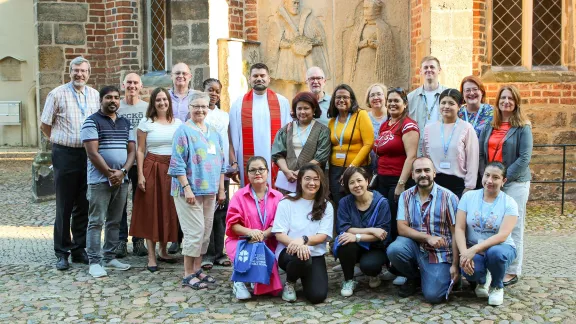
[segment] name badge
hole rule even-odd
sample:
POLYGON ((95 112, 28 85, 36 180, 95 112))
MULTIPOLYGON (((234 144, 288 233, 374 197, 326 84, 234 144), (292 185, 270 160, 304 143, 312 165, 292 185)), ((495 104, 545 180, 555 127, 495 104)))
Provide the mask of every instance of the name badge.
POLYGON ((336 158, 339 159, 345 159, 346 155, 345 153, 336 153, 336 158))
POLYGON ((451 167, 451 163, 447 161, 441 161, 440 164, 440 168, 443 169, 450 169, 451 167))
POLYGON ((214 144, 210 144, 207 151, 208 154, 215 155, 216 153, 216 149, 214 144))

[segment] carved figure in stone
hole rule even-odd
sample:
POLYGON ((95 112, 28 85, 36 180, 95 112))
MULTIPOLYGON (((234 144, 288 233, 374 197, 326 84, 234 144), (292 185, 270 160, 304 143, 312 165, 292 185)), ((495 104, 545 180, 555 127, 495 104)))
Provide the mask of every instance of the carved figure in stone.
POLYGON ((391 27, 382 19, 384 4, 384 0, 363 0, 363 15, 360 21, 357 21, 348 42, 348 47, 345 54, 344 71, 344 81, 352 85, 354 89, 360 92, 365 91, 369 85, 377 82, 387 84, 394 78, 395 68, 395 50, 393 37, 391 27))
POLYGON ((277 11, 270 26, 269 54, 272 68, 271 75, 274 79, 287 81, 297 83, 303 83, 306 79, 306 72, 308 68, 315 66, 320 67, 325 73, 327 79, 330 78, 329 64, 325 31, 319 20, 313 15, 311 9, 308 8, 300 10, 300 0, 283 0, 283 4, 277 11))

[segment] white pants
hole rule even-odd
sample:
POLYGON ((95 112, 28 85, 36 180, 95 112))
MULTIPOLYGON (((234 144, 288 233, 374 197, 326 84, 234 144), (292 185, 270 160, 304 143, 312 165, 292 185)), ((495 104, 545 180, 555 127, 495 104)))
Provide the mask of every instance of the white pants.
POLYGON ((174 198, 175 205, 178 217, 183 234, 182 247, 182 255, 193 257, 199 257, 206 254, 209 245, 210 237, 212 231, 215 206, 215 195, 208 195, 204 196, 195 196, 195 204, 188 204, 185 197, 178 196, 174 198))
POLYGON ((530 181, 525 182, 509 182, 504 186, 503 191, 514 199, 518 206, 519 215, 517 223, 511 234, 512 237, 516 246, 517 258, 509 265, 507 272, 508 274, 520 276, 521 275, 523 259, 523 246, 524 232, 526 221, 526 205, 528 200, 530 188, 530 181))

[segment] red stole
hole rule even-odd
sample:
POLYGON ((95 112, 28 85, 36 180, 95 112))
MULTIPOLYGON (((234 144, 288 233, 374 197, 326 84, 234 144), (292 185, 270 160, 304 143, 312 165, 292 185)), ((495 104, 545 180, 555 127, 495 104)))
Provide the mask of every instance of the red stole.
MULTIPOLYGON (((252 112, 253 104, 253 88, 243 97, 241 115, 241 116, 243 151, 243 162, 245 167, 247 162, 254 154, 254 146, 257 145, 256 140, 254 137, 252 112)), ((267 98, 270 114, 271 141, 269 142, 273 144, 276 133, 281 129, 281 110, 277 95, 271 90, 267 88, 267 98)), ((272 167, 272 179, 271 183, 274 184, 278 171, 278 167, 274 164, 272 167)), ((245 171, 244 175, 245 185, 249 184, 247 172, 245 171)), ((264 157, 269 159, 272 157, 264 157)))

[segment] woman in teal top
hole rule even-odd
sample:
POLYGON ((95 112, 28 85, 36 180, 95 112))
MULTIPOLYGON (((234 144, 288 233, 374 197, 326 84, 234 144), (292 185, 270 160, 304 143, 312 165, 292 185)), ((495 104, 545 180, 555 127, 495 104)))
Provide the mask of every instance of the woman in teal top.
POLYGON ((475 76, 467 76, 462 80, 460 90, 464 97, 465 104, 458 110, 458 117, 472 124, 476 132, 477 137, 479 137, 481 132, 488 123, 489 125, 493 118, 493 107, 485 102, 486 98, 486 93, 485 86, 479 78, 475 76))

